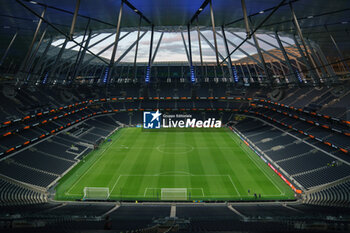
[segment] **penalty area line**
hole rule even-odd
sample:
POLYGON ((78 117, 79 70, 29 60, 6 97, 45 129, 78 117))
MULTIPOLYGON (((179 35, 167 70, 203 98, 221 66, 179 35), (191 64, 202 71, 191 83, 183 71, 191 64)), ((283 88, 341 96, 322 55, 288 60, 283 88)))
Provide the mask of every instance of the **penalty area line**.
POLYGON ((106 148, 102 151, 100 151, 102 152, 98 154, 99 158, 94 162, 91 165, 79 178, 70 188, 65 194, 68 194, 68 196, 70 192, 77 184, 90 170, 91 169, 99 162, 97 161, 100 161, 104 155, 106 155, 105 151, 109 149, 112 145, 122 137, 122 135, 121 135, 106 148))

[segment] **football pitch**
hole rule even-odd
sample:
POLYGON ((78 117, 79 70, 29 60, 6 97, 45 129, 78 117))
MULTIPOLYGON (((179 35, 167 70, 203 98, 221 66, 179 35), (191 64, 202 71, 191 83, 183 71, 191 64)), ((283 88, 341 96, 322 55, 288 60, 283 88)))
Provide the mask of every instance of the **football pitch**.
POLYGON ((294 193, 289 186, 270 169, 249 147, 242 142, 238 136, 226 128, 214 129, 176 129, 144 130, 140 128, 123 128, 116 132, 97 149, 93 151, 83 160, 62 178, 56 188, 56 200, 71 200, 84 199, 84 187, 94 187, 109 188, 109 200, 136 201, 164 201, 168 200, 211 201, 287 200, 294 199, 294 193))

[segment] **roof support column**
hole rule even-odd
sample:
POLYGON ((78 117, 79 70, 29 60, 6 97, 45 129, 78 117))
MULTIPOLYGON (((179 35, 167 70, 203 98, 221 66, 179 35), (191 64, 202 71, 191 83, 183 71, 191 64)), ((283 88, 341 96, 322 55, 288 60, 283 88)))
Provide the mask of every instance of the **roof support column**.
POLYGON ((8 46, 7 47, 6 51, 5 52, 0 61, 0 66, 2 65, 6 58, 10 49, 12 46, 18 34, 18 32, 16 32, 12 38, 8 46))
POLYGON ((118 17, 118 21, 116 31, 116 35, 113 47, 112 55, 110 61, 108 68, 108 75, 106 81, 105 79, 107 85, 109 83, 113 74, 115 59, 117 48, 119 40, 120 34, 120 28, 122 17, 124 1, 121 1, 120 9, 118 17))
POLYGON ((33 47, 36 40, 37 36, 39 33, 40 28, 43 21, 43 17, 45 16, 46 11, 46 7, 45 7, 41 14, 41 16, 36 28, 36 30, 33 36, 31 43, 23 61, 20 67, 19 72, 26 68, 27 62, 32 52, 33 47))
POLYGON ((56 58, 53 66, 49 72, 51 74, 47 77, 49 77, 49 80, 45 81, 46 84, 47 81, 51 81, 50 79, 55 75, 57 67, 62 56, 69 39, 67 38, 66 38, 56 58))
POLYGON ((201 76, 204 76, 203 61, 202 49, 201 42, 200 31, 198 23, 198 15, 196 19, 197 25, 196 24, 198 38, 199 48, 200 57, 201 67, 201 76))
MULTIPOLYGON (((233 46, 237 48, 237 51, 238 50, 244 54, 251 60, 257 63, 258 66, 262 68, 263 67, 259 60, 257 59, 253 56, 252 56, 244 50, 240 48, 239 47, 238 49, 236 44, 231 41, 227 39, 227 42, 233 46)), ((230 33, 235 36, 235 34, 230 31, 227 31, 230 33)), ((223 60, 223 62, 227 62, 227 58, 223 60)), ((218 33, 217 34, 221 37, 223 36, 218 33)), ((229 54, 232 55, 232 53, 229 54)))
MULTIPOLYGON (((327 76, 327 74, 325 70, 324 69, 324 68, 319 60, 319 59, 316 53, 315 52, 313 47, 308 39, 309 38, 306 38, 306 42, 310 50, 311 54, 312 57, 318 68, 319 69, 321 70, 323 78, 326 78, 327 76)), ((321 77, 321 82, 323 82, 323 80, 321 77)))
POLYGON ((246 30, 246 36, 247 38, 251 38, 250 27, 249 23, 248 16, 246 8, 245 0, 241 0, 241 2, 243 14, 246 30))
POLYGON ((134 62, 134 79, 138 78, 137 77, 137 68, 136 64, 137 62, 137 58, 139 43, 140 38, 141 24, 142 18, 140 14, 138 28, 137 39, 135 51, 134 62))
POLYGON ((153 65, 153 63, 157 54, 159 48, 164 34, 164 32, 162 32, 158 42, 154 53, 151 61, 151 65, 153 65))
POLYGON ((26 67, 25 66, 24 71, 27 75, 27 80, 29 80, 29 79, 32 74, 30 73, 29 73, 35 60, 36 56, 37 53, 46 34, 47 30, 47 27, 41 36, 38 43, 36 45, 34 50, 28 59, 28 61, 26 67))
POLYGON ((213 34, 215 50, 217 65, 218 66, 220 65, 218 52, 218 48, 216 36, 215 22, 213 10, 212 4, 212 0, 209 1, 210 7, 210 11, 211 19, 213 34))
POLYGON ((72 77, 74 80, 79 73, 81 68, 82 63, 83 63, 87 48, 88 48, 90 41, 92 33, 92 29, 91 31, 90 29, 89 34, 86 41, 85 46, 82 51, 79 59, 76 65, 76 67, 74 71, 73 77, 72 77))
POLYGON ((225 46, 226 54, 228 57, 228 65, 230 77, 231 81, 236 83, 238 82, 238 78, 236 69, 232 66, 232 62, 229 50, 228 43, 226 37, 224 26, 223 24, 222 27, 221 26, 224 42, 225 46))
MULTIPOLYGON (((200 33, 203 38, 211 48, 211 49, 215 51, 215 46, 211 44, 209 40, 205 37, 203 33, 200 33)), ((221 53, 218 52, 218 56, 223 59, 224 59, 224 58, 221 53)), ((225 61, 226 64, 229 62, 225 61)), ((219 34, 218 34, 218 35, 222 36, 219 34)))
MULTIPOLYGON (((73 73, 71 78, 74 79, 77 73, 78 65, 79 67, 80 58, 82 54, 88 47, 84 46, 86 47, 81 46, 78 51, 74 66, 73 73)), ((81 44, 83 45, 85 41, 85 46, 86 44, 86 43, 85 39, 89 28, 90 23, 90 19, 89 17, 88 21, 87 25, 86 25, 83 38, 81 44)), ((90 36, 91 36, 91 30, 90 32, 90 36)), ((90 38, 90 37, 88 37, 88 41, 90 38)))
POLYGON ((289 71, 289 77, 293 77, 294 81, 297 83, 303 80, 298 80, 298 78, 295 72, 295 71, 292 66, 290 60, 282 43, 279 36, 277 30, 275 33, 275 37, 278 43, 280 50, 281 50, 284 57, 284 59, 287 64, 289 71))
POLYGON ((47 44, 44 51, 41 55, 39 59, 36 63, 33 69, 33 74, 38 74, 39 69, 42 67, 44 56, 45 58, 53 41, 53 37, 50 37, 50 39, 47 44))
POLYGON ((246 65, 245 65, 247 69, 250 79, 250 82, 253 83, 255 82, 254 78, 253 78, 251 73, 249 64, 247 62, 246 65))
POLYGON ((191 81, 193 84, 196 80, 195 73, 193 65, 192 56, 191 40, 190 29, 190 24, 188 24, 187 27, 188 36, 189 50, 189 55, 190 69, 191 81))
MULTIPOLYGON (((306 60, 308 60, 310 68, 312 69, 311 74, 312 72, 312 78, 314 83, 318 83, 321 79, 320 75, 319 75, 317 70, 313 63, 313 61, 309 53, 303 36, 302 33, 299 23, 296 16, 291 2, 289 2, 290 9, 293 19, 293 23, 297 32, 298 35, 303 45, 305 52, 306 56, 306 60)), ((301 49, 299 44, 299 48, 301 49)), ((296 42, 296 37, 295 40, 296 42)))
POLYGON ((72 40, 74 32, 75 24, 76 24, 76 20, 77 18, 80 5, 80 0, 77 0, 76 3, 75 11, 74 13, 72 22, 69 35, 70 39, 71 40, 72 40))
MULTIPOLYGON (((344 60, 343 54, 342 53, 332 34, 329 31, 326 25, 325 28, 329 36, 332 41, 333 44, 337 51, 338 55, 342 61, 343 60, 344 60)), ((350 69, 346 61, 341 62, 343 63, 344 67, 346 67, 346 68, 350 73, 350 69)))
POLYGON ((188 51, 187 47, 183 33, 182 28, 181 30, 181 35, 185 50, 189 66, 190 66, 190 60, 188 51))
MULTIPOLYGON (((297 40, 296 35, 293 35, 293 38, 296 46, 302 59, 304 64, 305 64, 307 70, 305 71, 309 73, 310 77, 313 81, 315 83, 316 81, 315 74, 314 70, 312 70, 309 60, 308 60, 300 46, 299 42, 297 40)), ((304 79, 304 82, 308 81, 304 79)))
POLYGON ((149 55, 148 64, 146 69, 146 73, 145 82, 148 83, 150 82, 151 69, 152 55, 153 42, 154 32, 154 25, 152 25, 151 32, 151 37, 150 46, 149 55))
MULTIPOLYGON (((96 54, 96 56, 98 56, 102 54, 109 49, 113 47, 114 43, 114 42, 111 44, 110 44, 96 54)), ((83 66, 85 67, 85 66, 89 65, 90 62, 96 58, 94 57, 92 57, 88 59, 87 60, 84 64, 83 66)), ((127 32, 126 34, 121 37, 120 37, 119 41, 120 41, 128 36, 131 32, 127 32)))
POLYGON ((243 78, 243 82, 245 83, 249 83, 247 78, 246 78, 244 70, 241 63, 239 63, 239 66, 242 73, 243 78))
POLYGON ((326 68, 329 74, 332 78, 337 78, 336 72, 335 74, 333 67, 329 64, 329 61, 328 61, 320 47, 316 44, 315 47, 315 49, 318 53, 320 57, 320 58, 322 61, 326 66, 326 68))
POLYGON ((115 63, 115 65, 118 65, 121 61, 132 49, 144 36, 147 32, 146 30, 136 41, 127 48, 123 54, 119 57, 115 63))
POLYGON ((273 83, 272 77, 267 67, 264 57, 262 53, 261 48, 257 39, 256 34, 255 32, 254 34, 252 34, 253 39, 254 41, 254 45, 258 53, 259 58, 261 62, 264 72, 267 77, 267 80, 270 82, 268 83, 273 83))

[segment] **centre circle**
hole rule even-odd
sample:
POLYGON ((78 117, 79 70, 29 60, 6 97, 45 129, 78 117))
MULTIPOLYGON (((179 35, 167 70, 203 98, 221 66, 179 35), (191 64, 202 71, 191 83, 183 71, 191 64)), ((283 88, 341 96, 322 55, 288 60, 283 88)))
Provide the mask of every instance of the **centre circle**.
POLYGON ((182 143, 166 143, 168 144, 163 144, 158 146, 157 149, 160 152, 168 154, 183 154, 191 152, 194 148, 192 146, 182 143))

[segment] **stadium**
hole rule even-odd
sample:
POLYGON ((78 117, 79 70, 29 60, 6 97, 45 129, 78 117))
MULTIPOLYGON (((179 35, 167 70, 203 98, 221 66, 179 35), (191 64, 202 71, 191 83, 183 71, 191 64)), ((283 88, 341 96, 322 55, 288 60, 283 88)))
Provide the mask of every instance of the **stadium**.
POLYGON ((350 232, 350 3, 346 0, 190 0, 165 1, 159 0, 73 0, 0 0, 0 232, 350 232))

